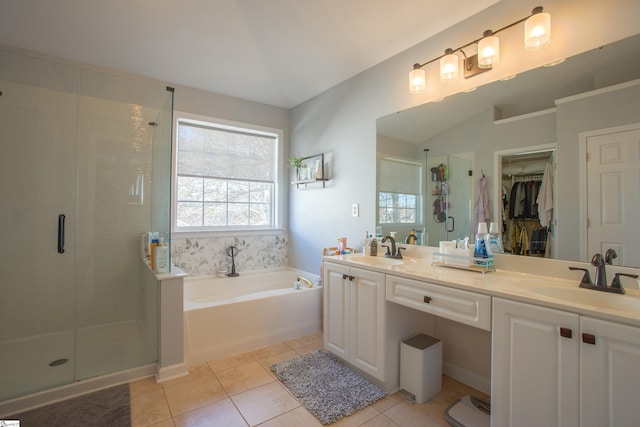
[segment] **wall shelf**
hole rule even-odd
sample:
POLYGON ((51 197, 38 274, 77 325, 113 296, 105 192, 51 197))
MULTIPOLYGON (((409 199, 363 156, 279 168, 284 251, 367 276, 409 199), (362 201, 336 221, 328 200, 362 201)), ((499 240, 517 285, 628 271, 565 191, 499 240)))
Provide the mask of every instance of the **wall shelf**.
POLYGON ((306 186, 308 184, 322 182, 322 188, 326 188, 326 183, 329 179, 327 176, 327 172, 325 162, 325 157, 324 153, 304 157, 302 158, 303 162, 307 167, 296 170, 296 174, 303 170, 307 176, 303 179, 297 179, 291 182, 292 185, 296 185, 296 188, 300 188, 301 184, 306 186))

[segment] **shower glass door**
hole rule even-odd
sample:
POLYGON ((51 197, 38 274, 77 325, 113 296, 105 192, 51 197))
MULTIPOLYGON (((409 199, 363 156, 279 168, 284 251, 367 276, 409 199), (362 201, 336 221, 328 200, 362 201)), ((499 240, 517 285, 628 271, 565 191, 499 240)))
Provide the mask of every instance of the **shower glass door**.
MULTIPOLYGON (((78 239, 75 297, 77 301, 76 380, 83 379, 157 362, 157 295, 155 287, 145 286, 144 274, 147 267, 142 261, 140 240, 142 233, 152 231, 153 182, 154 168, 154 133, 157 128, 161 109, 171 94, 160 86, 88 70, 80 70, 78 121, 78 239)), ((163 165, 169 176, 170 156, 169 161, 163 165)), ((168 145, 170 154, 170 132, 168 145)))
POLYGON ((0 160, 0 224, 2 240, 0 247, 0 384, 0 401, 25 394, 72 382, 74 378, 74 277, 76 182, 76 126, 78 69, 0 50, 0 142, 2 149, 0 160))

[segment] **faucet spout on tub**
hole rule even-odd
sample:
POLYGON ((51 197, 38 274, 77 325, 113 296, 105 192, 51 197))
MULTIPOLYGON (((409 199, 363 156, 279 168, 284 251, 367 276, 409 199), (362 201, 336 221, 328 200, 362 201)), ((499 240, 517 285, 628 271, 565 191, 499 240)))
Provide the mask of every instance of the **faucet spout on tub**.
POLYGON ((300 276, 297 276, 296 280, 299 282, 303 282, 306 286, 308 288, 312 288, 313 286, 312 282, 308 279, 304 277, 300 276))

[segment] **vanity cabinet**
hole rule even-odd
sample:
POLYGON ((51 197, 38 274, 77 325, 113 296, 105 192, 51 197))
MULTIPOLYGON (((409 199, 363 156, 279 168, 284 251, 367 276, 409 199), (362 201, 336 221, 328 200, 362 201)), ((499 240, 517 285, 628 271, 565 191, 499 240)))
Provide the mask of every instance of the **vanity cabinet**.
POLYGON ((640 328, 595 319, 559 310, 495 298, 493 304, 492 374, 492 427, 507 426, 572 426, 591 427, 637 425, 640 414, 637 397, 640 393, 640 328))
POLYGON ((579 417, 578 383, 579 379, 579 316, 571 313, 497 298, 493 298, 492 353, 491 385, 492 427, 525 426, 579 426, 579 417))
POLYGON ((385 275, 380 273, 324 261, 324 309, 323 330, 324 347, 331 352, 354 366, 380 380, 385 382, 385 317, 386 313, 385 300, 385 275))
POLYGON ((581 317, 580 370, 581 375, 580 386, 581 427, 624 426, 637 426, 640 422, 640 347, 640 328, 585 317, 581 317))

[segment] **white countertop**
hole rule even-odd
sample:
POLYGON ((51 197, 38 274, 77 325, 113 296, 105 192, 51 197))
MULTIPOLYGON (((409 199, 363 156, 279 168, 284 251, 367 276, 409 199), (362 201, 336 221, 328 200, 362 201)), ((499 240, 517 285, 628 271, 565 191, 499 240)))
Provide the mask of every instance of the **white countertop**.
MULTIPOLYGON (((574 272, 575 279, 560 278, 500 269, 500 262, 497 263, 497 271, 482 273, 440 266, 432 266, 431 257, 413 257, 405 256, 399 265, 382 264, 376 257, 368 257, 360 255, 341 255, 337 256, 324 257, 324 260, 350 266, 363 268, 401 277, 423 281, 477 293, 529 303, 562 310, 601 319, 608 320, 640 327, 640 291, 636 289, 627 289, 624 295, 579 288, 581 272, 574 272), (556 294, 550 297, 544 294, 556 294)), ((558 263, 558 261, 547 260, 548 263, 558 263)))

